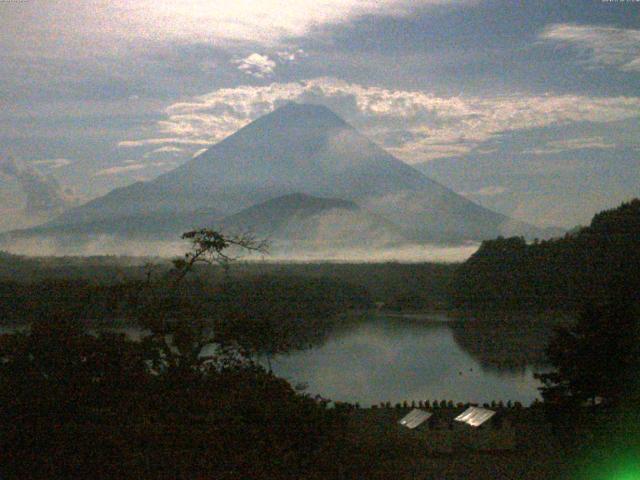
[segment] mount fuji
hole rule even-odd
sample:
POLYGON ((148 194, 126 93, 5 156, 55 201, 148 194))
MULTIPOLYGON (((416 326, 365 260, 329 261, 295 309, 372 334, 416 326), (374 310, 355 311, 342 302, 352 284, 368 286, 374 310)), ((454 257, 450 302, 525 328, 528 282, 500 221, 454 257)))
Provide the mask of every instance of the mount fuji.
MULTIPOLYGON (((513 219, 480 206, 428 177, 388 153, 324 106, 289 103, 252 122, 179 167, 147 182, 140 182, 118 189, 64 213, 52 221, 37 227, 8 234, 11 239, 41 235, 80 234, 111 234, 129 238, 175 238, 187 228, 213 227, 260 231, 277 220, 277 227, 267 234, 289 240, 292 233, 307 230, 300 222, 340 224, 340 241, 361 244, 364 236, 384 239, 388 243, 424 243, 457 244, 508 235, 545 238, 554 233, 513 219), (360 228, 343 228, 351 224, 360 228)), ((323 234, 329 242, 337 234, 327 227, 323 234)))

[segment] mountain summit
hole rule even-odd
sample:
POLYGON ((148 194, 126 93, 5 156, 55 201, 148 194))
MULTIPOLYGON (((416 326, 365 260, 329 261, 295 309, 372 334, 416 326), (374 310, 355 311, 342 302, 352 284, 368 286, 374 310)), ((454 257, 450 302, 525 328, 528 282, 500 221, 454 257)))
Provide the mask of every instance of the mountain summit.
POLYGON ((143 216, 163 217, 191 216, 198 211, 216 211, 221 218, 278 197, 299 194, 354 202, 361 209, 398 227, 400 235, 408 241, 452 243, 489 238, 502 234, 520 234, 528 236, 544 236, 544 232, 481 207, 427 177, 379 147, 326 107, 318 105, 289 103, 254 121, 181 166, 148 182, 141 182, 115 190, 106 195, 65 213, 46 226, 47 230, 67 230, 98 222, 103 225, 143 216))

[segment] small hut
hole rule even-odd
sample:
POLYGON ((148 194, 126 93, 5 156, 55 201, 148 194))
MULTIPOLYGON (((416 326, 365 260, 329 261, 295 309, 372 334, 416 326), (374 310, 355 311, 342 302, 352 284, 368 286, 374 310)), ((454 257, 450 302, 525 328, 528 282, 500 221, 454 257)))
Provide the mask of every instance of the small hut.
POLYGON ((432 413, 419 409, 415 408, 409 412, 406 416, 401 419, 398 423, 403 426, 409 429, 415 429, 429 419, 432 415, 432 413))
POLYGON ((488 420, 496 414, 496 412, 488 409, 472 406, 466 410, 456 417, 454 420, 473 427, 480 427, 488 420))
POLYGON ((446 453, 452 452, 452 432, 444 426, 444 422, 438 419, 430 412, 416 408, 412 410, 397 423, 410 431, 415 441, 420 443, 422 447, 431 452, 446 453))
POLYGON ((484 451, 512 450, 515 446, 515 432, 509 420, 504 414, 504 412, 498 413, 492 410, 471 406, 455 418, 454 433, 454 442, 456 446, 484 451))

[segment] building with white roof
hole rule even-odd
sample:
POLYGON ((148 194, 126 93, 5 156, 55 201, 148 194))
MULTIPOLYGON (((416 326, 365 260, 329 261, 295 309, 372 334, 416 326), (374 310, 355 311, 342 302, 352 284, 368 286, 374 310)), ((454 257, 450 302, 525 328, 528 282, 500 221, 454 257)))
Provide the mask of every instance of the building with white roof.
POLYGON ((401 419, 398 423, 403 426, 410 429, 415 429, 429 419, 432 415, 432 413, 416 408, 411 411, 411 412, 401 419))
POLYGON ((466 410, 455 418, 455 421, 464 423, 473 427, 479 427, 495 415, 497 412, 483 408, 471 406, 466 410))

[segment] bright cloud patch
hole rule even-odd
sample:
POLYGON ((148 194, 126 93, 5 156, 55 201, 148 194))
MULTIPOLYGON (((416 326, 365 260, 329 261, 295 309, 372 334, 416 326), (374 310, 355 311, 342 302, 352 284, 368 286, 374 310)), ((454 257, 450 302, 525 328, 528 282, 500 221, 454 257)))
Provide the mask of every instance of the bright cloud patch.
POLYGON ((131 148, 142 147, 150 145, 176 144, 189 145, 206 145, 211 142, 201 139, 194 139, 177 137, 151 138, 142 140, 124 141, 119 142, 117 146, 124 148, 131 148))
POLYGON ((588 149, 594 149, 603 150, 616 148, 616 144, 607 141, 602 137, 581 137, 571 139, 552 141, 546 143, 543 147, 539 148, 525 150, 521 153, 540 155, 554 154, 569 151, 588 149))
POLYGON ((626 29, 602 26, 567 24, 554 24, 543 31, 541 35, 542 39, 576 47, 582 49, 587 52, 589 62, 596 65, 603 65, 614 66, 624 71, 640 72, 640 30, 634 29, 626 29))
POLYGON ((55 177, 51 175, 45 175, 30 165, 25 164, 10 157, 3 157, 0 157, 0 173, 8 177, 16 180, 25 196, 25 205, 24 210, 27 215, 53 215, 61 213, 66 208, 73 205, 76 200, 72 191, 63 189, 55 177))
POLYGON ((41 165, 55 169, 63 167, 69 165, 73 162, 71 160, 63 158, 58 158, 54 159, 38 160, 30 162, 36 165, 41 165))
POLYGON ((275 55, 276 55, 281 62, 293 62, 299 59, 307 56, 306 52, 300 48, 296 50, 289 50, 277 51, 275 55))
POLYGON ((168 146, 164 146, 166 147, 161 147, 157 149, 153 150, 152 154, 153 153, 179 153, 183 151, 183 149, 178 147, 168 146))
POLYGON ((128 165, 112 167, 100 170, 93 175, 96 176, 108 176, 121 174, 144 169, 147 168, 147 165, 140 163, 134 163, 128 165))
POLYGON ((198 156, 207 151, 207 148, 202 148, 193 153, 192 158, 194 158, 198 156))
POLYGON ((480 189, 476 191, 470 192, 460 192, 461 195, 466 196, 474 196, 487 197, 500 195, 509 192, 507 188, 500 186, 488 186, 480 189))
POLYGON ((12 28, 4 39, 0 34, 0 39, 9 42, 6 48, 24 51, 55 48, 65 55, 71 48, 83 52, 127 49, 131 44, 145 40, 154 42, 158 40, 217 44, 243 42, 278 45, 289 38, 304 36, 324 26, 350 22, 365 15, 406 16, 417 8, 433 5, 460 4, 467 0, 233 0, 84 0, 80 2, 52 1, 21 2, 19 9, 12 7, 11 20, 12 25, 29 25, 29 28, 12 28))
POLYGON ((142 158, 150 158, 156 156, 179 156, 183 153, 184 149, 179 147, 168 145, 169 146, 164 146, 145 153, 142 158))
POLYGON ((318 78, 307 81, 220 89, 186 102, 175 103, 166 108, 167 119, 157 124, 158 138, 123 141, 120 146, 159 145, 165 139, 167 144, 211 144, 216 143, 256 118, 289 101, 324 103, 343 115, 376 142, 409 163, 416 163, 440 157, 463 155, 487 140, 503 132, 508 131, 566 125, 575 122, 611 122, 640 117, 640 97, 594 97, 575 95, 504 95, 489 97, 460 96, 442 97, 419 91, 393 90, 376 87, 367 87, 330 78, 318 78))
POLYGON ((263 78, 271 75, 276 67, 276 62, 272 60, 267 56, 256 53, 253 53, 245 58, 233 61, 233 63, 237 65, 237 68, 246 74, 259 78, 263 78))

